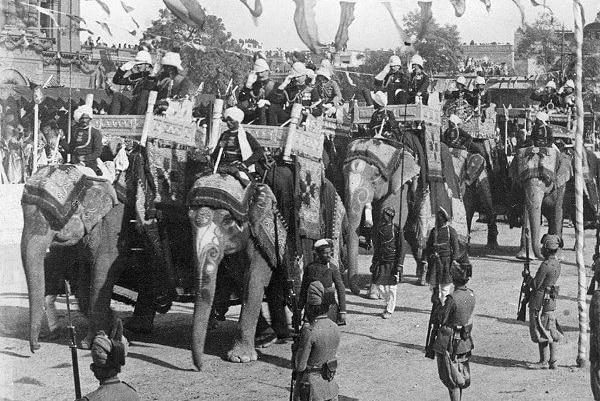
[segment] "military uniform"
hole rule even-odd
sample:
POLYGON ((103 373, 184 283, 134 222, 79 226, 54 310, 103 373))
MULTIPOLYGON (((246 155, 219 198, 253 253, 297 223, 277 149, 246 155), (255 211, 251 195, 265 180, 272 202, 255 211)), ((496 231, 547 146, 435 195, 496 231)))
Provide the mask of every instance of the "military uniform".
POLYGON ((589 310, 590 328, 590 351, 589 358, 591 366, 590 367, 590 372, 591 386, 595 401, 596 400, 600 400, 600 287, 597 287, 592 296, 589 310))
POLYGON ((550 147, 553 145, 554 141, 552 128, 548 125, 541 122, 542 121, 537 120, 533 126, 531 135, 528 138, 525 144, 527 146, 546 147, 550 147))
POLYGON ((555 255, 551 255, 542 262, 531 285, 532 293, 529 304, 530 316, 530 335, 533 342, 538 343, 549 343, 558 342, 563 335, 557 322, 555 313, 556 307, 556 284, 561 272, 561 266, 560 262, 555 255))
POLYGON ((373 136, 380 132, 384 133, 386 132, 390 135, 395 135, 399 129, 399 125, 392 110, 387 110, 383 109, 379 109, 375 110, 367 127, 373 136), (381 130, 381 124, 384 122, 383 130, 381 130))
POLYGON ((429 79, 428 75, 421 71, 417 72, 418 73, 413 72, 410 79, 409 94, 409 103, 416 103, 416 96, 420 93, 422 104, 427 105, 429 95, 428 91, 429 87, 429 79))
POLYGON ((446 225, 432 229, 424 252, 423 259, 427 260, 428 268, 426 276, 426 281, 431 287, 440 286, 440 296, 442 303, 449 293, 452 281, 450 271, 453 261, 457 258, 459 251, 459 247, 458 236, 454 228, 447 224, 446 225))
POLYGON ((81 128, 76 125, 73 128, 71 141, 69 144, 70 152, 73 158, 72 162, 75 163, 83 162, 85 166, 97 170, 97 164, 96 159, 100 157, 103 145, 102 142, 102 135, 100 131, 90 126, 86 128, 81 128))
POLYGON ((342 94, 338 83, 332 80, 327 81, 316 85, 315 88, 317 90, 319 97, 323 100, 323 104, 331 103, 335 106, 341 105, 342 99, 342 94))
POLYGON ((372 280, 383 299, 386 304, 384 314, 391 314, 395 311, 396 301, 397 286, 399 279, 399 271, 396 263, 399 257, 399 237, 396 227, 393 222, 393 214, 388 218, 384 217, 380 220, 376 238, 375 250, 373 258, 372 271, 372 280))
POLYGON ((436 354, 439 378, 450 391, 451 399, 454 400, 452 390, 469 388, 471 380, 469 362, 471 351, 474 347, 471 335, 472 329, 472 315, 476 303, 473 291, 462 285, 455 288, 454 292, 447 297, 445 304, 439 311, 439 317, 440 327, 433 348, 436 354))
POLYGON ((408 76, 401 70, 394 72, 389 72, 382 80, 374 79, 374 86, 380 90, 386 90, 388 99, 390 105, 404 104, 408 103, 408 94, 407 90, 409 86, 410 80, 408 76))
POLYGON ((238 96, 239 107, 244 111, 245 115, 244 122, 248 123, 249 122, 258 119, 258 124, 263 125, 267 124, 267 107, 258 107, 258 102, 261 100, 266 100, 274 89, 276 83, 272 80, 268 79, 263 81, 259 80, 253 83, 251 88, 244 86, 238 96))
POLYGON ((561 97, 555 92, 551 92, 543 91, 541 92, 533 92, 530 96, 531 99, 540 102, 539 106, 542 108, 546 108, 549 104, 553 104, 556 108, 561 106, 561 97))
MULTIPOLYGON (((271 103, 268 115, 268 121, 269 125, 280 125, 289 119, 291 114, 291 110, 294 104, 298 103, 305 107, 310 107, 317 103, 320 99, 319 93, 314 87, 307 85, 296 85, 290 84, 284 89, 275 88, 268 99, 271 103)), ((312 114, 316 116, 321 115, 321 108, 318 107, 312 110, 312 114)))
POLYGON ((77 400, 84 401, 139 401, 141 399, 134 388, 128 384, 120 380, 117 377, 113 377, 102 382, 99 388, 77 400))
POLYGON ((337 321, 337 312, 346 312, 345 287, 338 267, 331 263, 325 264, 315 261, 307 266, 302 280, 299 303, 299 310, 303 309, 307 301, 308 288, 311 282, 316 281, 321 282, 324 287, 326 292, 337 292, 337 299, 339 306, 334 302, 331 306, 328 314, 331 320, 337 321))
POLYGON ((472 139, 471 135, 461 128, 456 127, 446 129, 442 138, 442 142, 446 144, 449 148, 469 150, 471 147, 472 139))
POLYGON ((297 351, 294 362, 294 369, 298 374, 295 385, 295 395, 294 400, 301 401, 314 401, 337 400, 339 388, 335 378, 328 380, 323 377, 323 365, 336 360, 337 349, 339 345, 341 335, 339 327, 324 315, 316 316, 314 321, 305 324, 301 331, 297 351))
POLYGON ((221 144, 225 144, 220 163, 223 165, 230 165, 235 162, 243 162, 248 167, 252 166, 262 158, 264 151, 262 147, 253 136, 246 132, 246 137, 252 151, 252 155, 247 159, 243 161, 238 136, 238 131, 225 130, 221 135, 218 142, 218 145, 213 152, 212 156, 213 162, 216 161, 218 155, 221 148, 221 144))

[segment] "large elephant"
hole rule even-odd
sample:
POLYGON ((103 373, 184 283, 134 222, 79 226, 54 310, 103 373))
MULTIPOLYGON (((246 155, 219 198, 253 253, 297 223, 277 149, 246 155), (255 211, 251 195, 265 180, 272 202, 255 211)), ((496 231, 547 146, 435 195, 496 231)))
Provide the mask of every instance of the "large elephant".
MULTIPOLYGON (((398 149, 394 142, 382 139, 357 139, 349 145, 349 149, 343 170, 345 179, 346 195, 345 203, 348 217, 348 234, 347 238, 348 260, 348 279, 351 291, 355 294, 360 294, 358 283, 358 232, 365 205, 373 204, 373 219, 375 227, 382 210, 386 207, 392 207, 396 212, 394 221, 397 226, 404 227, 409 216, 409 189, 412 189, 412 181, 419 174, 420 168, 412 154, 398 149)), ((401 264, 406 252, 406 240, 401 236, 403 250, 401 264)))
MULTIPOLYGON (((193 358, 196 368, 201 369, 204 344, 216 287, 217 270, 224 255, 242 252, 247 257, 248 265, 243 267, 244 277, 241 313, 233 346, 228 353, 228 359, 237 362, 248 362, 257 359, 254 343, 256 327, 265 289, 273 279, 283 284, 286 280, 293 280, 295 287, 299 286, 300 271, 294 257, 295 246, 282 215, 277 209, 277 200, 267 185, 251 185, 245 188, 235 179, 229 175, 213 174, 198 179, 189 194, 189 217, 193 232, 193 244, 196 263, 195 300, 193 323, 193 358)), ((340 199, 336 196, 336 226, 333 230, 333 237, 340 239, 340 223, 343 219, 343 206, 340 199)), ((274 330, 288 330, 285 324, 274 330)))
POLYGON ((570 180, 573 175, 571 157, 552 148, 527 147, 519 150, 511 165, 511 176, 513 184, 512 195, 518 199, 512 202, 523 206, 523 226, 520 249, 516 257, 522 259, 526 258, 526 228, 531 232, 530 243, 535 257, 542 259, 540 239, 541 216, 544 215, 548 221, 548 233, 562 236, 563 210, 566 183, 570 180), (522 196, 521 201, 518 200, 520 194, 522 196))
POLYGON ((115 316, 109 306, 114 283, 119 274, 117 244, 124 214, 124 205, 118 202, 117 194, 111 183, 103 179, 84 176, 74 165, 45 166, 34 174, 25 186, 22 201, 24 221, 21 243, 21 255, 28 287, 30 310, 30 348, 32 352, 40 348, 38 341, 44 312, 45 280, 44 262, 48 251, 52 252, 58 247, 67 247, 81 244, 86 259, 93 262, 84 276, 90 281, 84 285, 90 288, 90 292, 81 291, 78 297, 81 310, 88 315, 91 324, 85 340, 80 344, 84 347, 89 346, 96 330, 112 331, 115 321, 115 316))

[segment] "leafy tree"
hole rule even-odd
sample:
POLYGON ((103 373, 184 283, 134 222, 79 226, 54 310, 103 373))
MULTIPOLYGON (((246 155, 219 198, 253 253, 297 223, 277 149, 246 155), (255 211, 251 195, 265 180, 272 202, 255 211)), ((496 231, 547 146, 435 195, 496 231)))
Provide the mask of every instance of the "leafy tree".
POLYGON ((535 58, 538 63, 544 66, 548 69, 552 68, 557 62, 560 62, 561 52, 562 37, 559 33, 562 28, 554 18, 548 14, 544 14, 531 24, 527 24, 519 30, 520 39, 516 42, 515 57, 519 59, 535 58))
POLYGON ((232 38, 231 32, 227 32, 221 19, 212 15, 207 15, 205 24, 202 29, 195 26, 190 26, 177 19, 168 9, 160 9, 159 18, 153 21, 151 26, 146 30, 146 36, 156 38, 159 47, 166 50, 180 49, 183 66, 188 69, 188 77, 196 84, 205 83, 204 92, 216 94, 220 91, 223 95, 230 79, 233 79, 233 85, 243 86, 248 71, 250 70, 252 61, 250 57, 242 54, 242 50, 238 41, 232 38))
POLYGON ((408 13, 403 19, 407 36, 418 35, 421 33, 422 37, 414 46, 415 50, 426 60, 425 69, 433 73, 448 72, 452 73, 458 70, 459 65, 462 54, 461 39, 457 26, 448 24, 440 25, 433 17, 429 22, 427 26, 422 26, 421 12, 417 10, 408 13))

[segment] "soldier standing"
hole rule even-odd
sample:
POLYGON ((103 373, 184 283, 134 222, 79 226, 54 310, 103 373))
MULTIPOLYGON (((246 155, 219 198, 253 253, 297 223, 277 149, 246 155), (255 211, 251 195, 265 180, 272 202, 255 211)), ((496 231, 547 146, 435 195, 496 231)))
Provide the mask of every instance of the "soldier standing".
POLYGON ((469 92, 466 88, 466 78, 462 75, 457 78, 455 82, 456 86, 456 90, 450 91, 452 92, 446 93, 445 98, 448 99, 458 100, 459 99, 465 99, 465 98, 469 92))
POLYGON ((450 272, 454 286, 454 292, 448 295, 444 306, 438 310, 440 326, 433 346, 436 356, 439 378, 448 389, 451 401, 460 401, 462 397, 462 391, 470 386, 471 379, 469 362, 471 352, 474 347, 471 335, 473 325, 472 320, 472 315, 475 305, 475 297, 472 290, 466 287, 471 275, 470 269, 462 265, 454 265, 450 272))
POLYGON ((411 58, 410 62, 412 69, 412 73, 410 78, 409 91, 409 103, 421 103, 427 106, 429 94, 428 92, 429 86, 429 77, 424 71, 424 60, 420 55, 416 54, 411 58))
POLYGON ((341 325, 346 325, 346 311, 345 288, 340 272, 337 266, 330 262, 333 251, 333 242, 329 239, 320 239, 314 243, 315 260, 307 266, 302 280, 299 303, 299 309, 302 310, 307 302, 307 294, 310 283, 314 281, 318 281, 324 286, 325 290, 332 298, 331 306, 328 314, 331 320, 341 325), (335 293, 337 293, 337 299, 339 306, 335 301, 335 293))
POLYGON ((254 64, 253 71, 249 73, 245 86, 240 92, 238 96, 238 100, 241 108, 245 115, 244 123, 249 123, 258 120, 258 124, 263 125, 267 125, 267 110, 270 104, 268 99, 276 84, 269 78, 270 72, 270 67, 264 58, 257 58, 254 64))
POLYGON ((116 341, 109 338, 103 331, 99 331, 94 338, 91 348, 91 353, 93 362, 90 367, 96 378, 100 383, 100 387, 94 391, 84 396, 80 401, 139 401, 140 398, 135 389, 131 386, 118 378, 121 368, 125 363, 126 350, 124 344, 120 341, 116 341))
POLYGON ((298 347, 294 350, 295 357, 293 361, 293 375, 295 382, 294 401, 315 401, 338 400, 339 388, 335 378, 337 367, 337 361, 336 357, 341 335, 340 330, 335 323, 328 319, 329 302, 333 301, 320 281, 314 281, 307 286, 306 313, 308 321, 302 329, 298 343, 294 343, 293 347, 298 347))
POLYGON ((81 105, 73 112, 73 117, 76 123, 73 128, 71 140, 69 144, 70 152, 72 156, 72 162, 76 164, 81 164, 92 169, 96 172, 99 172, 97 161, 101 154, 103 145, 101 132, 95 128, 91 127, 91 121, 93 117, 93 110, 91 106, 85 105, 81 105))
POLYGON ((114 92, 110 107, 110 114, 135 114, 137 115, 144 114, 147 108, 148 90, 144 88, 148 85, 147 79, 152 71, 152 56, 147 50, 140 50, 136 55, 134 60, 127 62, 118 68, 112 80, 113 84, 131 86, 131 99, 127 98, 122 92, 114 92))
POLYGON ((477 76, 475 80, 475 88, 471 92, 467 98, 468 103, 472 106, 475 110, 476 115, 481 119, 481 122, 485 122, 486 118, 486 111, 489 106, 490 108, 491 100, 490 95, 486 88, 486 83, 485 78, 481 76, 477 76))
POLYGON ((398 56, 394 55, 390 57, 390 58, 388 63, 380 73, 375 76, 374 85, 377 90, 385 90, 387 94, 387 98, 390 105, 405 104, 408 102, 408 94, 407 90, 409 85, 409 78, 402 69, 402 64, 401 60, 398 56))
POLYGON ((556 284, 561 274, 561 264, 556 255, 562 241, 557 235, 546 234, 542 239, 542 253, 545 257, 531 283, 532 292, 529 304, 529 323, 531 340, 538 345, 540 358, 538 363, 532 365, 533 368, 546 369, 549 365, 549 369, 557 369, 556 343, 560 341, 563 335, 555 315, 558 288, 556 284), (549 360, 546 354, 546 350, 549 346, 550 351, 549 360))
POLYGON ((539 91, 533 92, 530 96, 531 100, 535 100, 540 102, 539 106, 542 108, 551 109, 557 106, 561 106, 561 101, 560 97, 557 92, 557 88, 556 83, 552 80, 547 82, 544 91, 539 91))
POLYGON ((322 102, 321 106, 325 114, 329 116, 334 116, 337 111, 337 107, 342 104, 342 96, 340 88, 337 82, 335 82, 332 78, 331 70, 325 67, 321 67, 316 70, 315 87, 322 102))

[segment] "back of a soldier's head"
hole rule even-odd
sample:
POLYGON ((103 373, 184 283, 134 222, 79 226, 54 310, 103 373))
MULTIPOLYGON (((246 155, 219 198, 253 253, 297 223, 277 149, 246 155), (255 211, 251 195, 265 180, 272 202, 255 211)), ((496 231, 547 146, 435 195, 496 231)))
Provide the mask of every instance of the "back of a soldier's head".
POLYGON ((99 331, 94 338, 91 348, 92 362, 90 368, 98 380, 103 380, 117 375, 121 371, 121 367, 125 364, 126 349, 124 344, 120 341, 113 340, 106 335, 104 331, 99 331))

